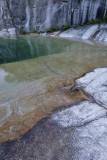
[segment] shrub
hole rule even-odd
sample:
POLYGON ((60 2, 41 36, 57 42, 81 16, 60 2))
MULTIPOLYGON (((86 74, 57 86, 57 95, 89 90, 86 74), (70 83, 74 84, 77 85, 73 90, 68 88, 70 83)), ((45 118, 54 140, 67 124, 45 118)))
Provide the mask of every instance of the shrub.
POLYGON ((74 25, 74 29, 78 28, 79 26, 80 25, 76 24, 74 25))
POLYGON ((60 26, 56 26, 51 29, 54 31, 59 31, 61 29, 60 26))
POLYGON ((100 24, 101 22, 101 20, 99 19, 94 19, 96 20, 92 20, 88 23, 90 24, 94 24, 92 25, 96 24, 100 24))
POLYGON ((36 33, 37 32, 35 28, 33 28, 33 33, 36 33))
POLYGON ((20 34, 25 35, 26 33, 27 32, 23 29, 21 29, 20 32, 20 34))
POLYGON ((56 27, 46 29, 46 32, 49 33, 56 31, 59 31, 61 29, 60 26, 54 26, 56 27))
POLYGON ((103 20, 104 23, 107 23, 107 16, 105 16, 103 20))
POLYGON ((45 30, 47 31, 45 32, 49 33, 53 32, 52 28, 49 28, 45 30))
POLYGON ((62 30, 66 30, 70 28, 70 25, 63 25, 61 29, 62 30))
POLYGON ((44 33, 44 31, 39 31, 36 33, 41 34, 39 33, 44 33))

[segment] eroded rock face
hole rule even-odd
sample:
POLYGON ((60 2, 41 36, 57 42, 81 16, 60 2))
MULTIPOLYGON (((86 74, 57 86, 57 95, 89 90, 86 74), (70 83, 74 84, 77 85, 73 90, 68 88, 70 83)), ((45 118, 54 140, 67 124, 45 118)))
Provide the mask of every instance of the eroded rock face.
POLYGON ((72 25, 79 24, 84 24, 89 21, 93 19, 99 18, 102 19, 107 15, 107 1, 105 0, 78 0, 31 0, 33 1, 27 0, 24 1, 20 0, 1 0, 0 3, 0 30, 11 28, 17 28, 18 31, 22 28, 24 28, 27 32, 31 31, 35 28, 36 30, 45 31, 46 29, 47 28, 55 26, 61 26, 65 24, 69 24, 67 25, 74 24, 72 25))

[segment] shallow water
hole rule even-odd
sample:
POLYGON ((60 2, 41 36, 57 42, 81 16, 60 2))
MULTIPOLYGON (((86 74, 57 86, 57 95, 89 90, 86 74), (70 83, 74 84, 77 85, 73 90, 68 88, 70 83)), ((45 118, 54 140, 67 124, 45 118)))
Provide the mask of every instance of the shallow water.
POLYGON ((21 37, 17 40, 12 40, 0 39, 0 102, 0 143, 9 139, 13 139, 24 133, 28 130, 34 125, 42 118, 48 115, 54 109, 60 106, 66 106, 74 103, 81 100, 86 99, 85 95, 79 92, 74 93, 76 94, 71 94, 70 89, 74 84, 74 80, 79 77, 83 74, 92 70, 98 67, 107 67, 107 47, 102 44, 98 44, 94 42, 88 41, 80 41, 61 39, 57 38, 35 37, 27 36, 25 37, 21 37))

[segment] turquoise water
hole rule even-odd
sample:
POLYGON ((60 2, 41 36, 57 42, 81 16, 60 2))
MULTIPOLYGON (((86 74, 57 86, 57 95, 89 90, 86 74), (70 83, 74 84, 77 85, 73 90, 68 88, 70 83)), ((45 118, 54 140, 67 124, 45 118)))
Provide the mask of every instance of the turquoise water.
POLYGON ((67 50, 67 46, 71 45, 72 42, 67 41, 65 40, 61 40, 54 38, 36 37, 32 37, 29 36, 25 37, 20 37, 16 39, 4 39, 0 38, 0 64, 14 62, 23 60, 28 59, 36 58, 42 56, 51 55, 57 53, 57 54, 67 50))
POLYGON ((0 38, 0 93, 5 90, 5 91, 9 88, 13 88, 13 87, 18 85, 20 82, 25 81, 34 81, 42 78, 54 76, 65 77, 72 75, 72 78, 74 78, 92 70, 98 67, 103 67, 107 66, 107 46, 105 45, 90 41, 74 40, 69 40, 65 39, 35 36, 23 36, 25 37, 20 37, 17 39, 6 39, 0 38))

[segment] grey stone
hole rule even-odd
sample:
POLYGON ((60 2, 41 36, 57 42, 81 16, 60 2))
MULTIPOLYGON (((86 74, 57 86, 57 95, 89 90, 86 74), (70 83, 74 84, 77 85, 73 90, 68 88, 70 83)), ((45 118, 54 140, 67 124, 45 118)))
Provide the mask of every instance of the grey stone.
POLYGON ((72 149, 73 154, 72 156, 72 160, 85 160, 83 159, 90 160, 106 160, 107 158, 107 125, 107 117, 99 119, 95 121, 94 121, 87 125, 76 129, 71 135, 71 136, 69 140, 69 145, 72 149))
POLYGON ((107 68, 97 68, 99 69, 95 69, 93 72, 89 73, 88 73, 83 77, 77 80, 76 81, 77 85, 85 90, 85 92, 92 96, 97 103, 105 107, 106 109, 107 107, 107 68))
POLYGON ((8 29, 4 29, 0 31, 0 37, 8 37, 15 38, 16 36, 16 29, 14 28, 10 28, 8 29))
MULTIPOLYGON (((15 28, 19 31, 22 27, 23 28, 28 32, 32 32, 34 28, 37 30, 45 31, 46 29, 47 28, 55 26, 61 26, 66 24, 69 25, 74 24, 72 25, 79 24, 85 24, 93 19, 99 18, 102 20, 107 14, 107 1, 101 0, 80 0, 82 1, 76 0, 31 0, 33 1, 27 0, 24 1, 20 0, 1 0, 0 3, 0 30, 11 28, 15 28)), ((90 30, 86 31, 89 32, 89 31, 90 30)))
POLYGON ((89 39, 93 39, 99 41, 103 41, 107 42, 107 24, 103 24, 103 23, 99 25, 95 24, 97 25, 87 25, 76 28, 78 29, 73 29, 73 28, 61 33, 60 33, 59 37, 66 38, 76 38, 89 39))
POLYGON ((101 117, 106 116, 106 110, 101 107, 98 105, 94 103, 90 103, 89 101, 84 101, 77 105, 72 106, 69 108, 61 111, 52 115, 51 120, 55 122, 59 125, 63 127, 75 127, 84 125, 92 121, 101 117))
MULTIPOLYGON (((101 104, 93 103, 88 101, 84 101, 64 109, 60 109, 55 113, 52 114, 49 118, 43 119, 36 125, 25 134, 17 138, 16 140, 7 142, 0 146, 0 159, 8 160, 9 159, 14 160, 22 159, 30 160, 28 159, 35 160, 33 159, 42 160, 98 160, 106 160, 107 154, 107 114, 106 116, 107 109, 101 104)), ((95 72, 88 73, 83 77, 77 80, 78 87, 82 87, 84 90, 91 85, 92 92, 98 92, 102 91, 102 95, 105 90, 107 84, 105 81, 106 78, 105 73, 107 72, 107 68, 100 68, 93 71, 95 72), (96 88, 100 86, 100 90, 96 88)), ((4 104, 4 107, 7 107, 8 112, 8 104, 4 104)), ((104 105, 106 101, 102 101, 104 105)), ((94 97, 94 93, 92 96, 94 97)))

